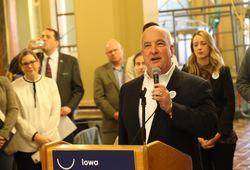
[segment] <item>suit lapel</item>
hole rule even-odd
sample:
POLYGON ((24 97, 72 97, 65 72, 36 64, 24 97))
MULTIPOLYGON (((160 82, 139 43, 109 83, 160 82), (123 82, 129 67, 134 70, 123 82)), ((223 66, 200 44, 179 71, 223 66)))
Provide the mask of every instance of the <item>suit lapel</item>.
MULTIPOLYGON (((149 137, 148 142, 150 142, 157 138, 158 134, 160 133, 161 129, 159 129, 159 124, 163 123, 167 123, 168 122, 163 122, 161 121, 166 121, 166 119, 161 119, 166 116, 166 113, 162 110, 161 109, 159 105, 158 104, 155 113, 154 119, 152 123, 151 130, 150 128, 150 133, 149 137)), ((177 92, 179 87, 180 87, 180 78, 181 78, 180 74, 180 70, 177 68, 176 67, 171 77, 167 86, 167 88, 169 91, 173 91, 177 92)), ((173 103, 175 99, 173 97, 173 103)))
MULTIPOLYGON (((134 82, 137 82, 132 86, 130 91, 131 95, 130 99, 129 97, 129 103, 130 101, 131 105, 128 109, 128 121, 130 122, 130 126, 133 126, 133 129, 138 129, 138 131, 139 131, 140 127, 139 116, 139 107, 143 107, 141 105, 141 103, 139 103, 140 98, 140 94, 144 77, 145 76, 142 76, 134 82)), ((133 133, 138 136, 134 137, 137 139, 132 139, 135 141, 129 141, 133 143, 130 144, 142 144, 141 135, 141 131, 139 132, 138 133, 137 131, 133 133)))
POLYGON ((42 69, 43 65, 44 54, 40 52, 36 54, 40 62, 40 66, 39 73, 41 74, 42 69))
POLYGON ((64 65, 64 56, 60 53, 59 52, 58 66, 57 70, 58 68, 57 73, 57 81, 55 82, 58 82, 60 78, 61 75, 60 75, 62 72, 64 65))
POLYGON ((175 69, 171 77, 167 86, 167 89, 170 91, 177 91, 177 90, 180 86, 181 85, 180 82, 181 77, 180 74, 181 71, 177 68, 175 66, 175 69))

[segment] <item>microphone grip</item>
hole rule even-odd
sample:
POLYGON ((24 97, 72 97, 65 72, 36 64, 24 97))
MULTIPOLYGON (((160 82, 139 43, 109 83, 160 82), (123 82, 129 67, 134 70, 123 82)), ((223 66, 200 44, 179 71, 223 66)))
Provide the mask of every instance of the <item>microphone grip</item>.
MULTIPOLYGON (((154 84, 158 84, 159 82, 159 74, 157 73, 155 74, 153 74, 153 76, 154 84)), ((157 105, 159 105, 159 101, 155 101, 157 102, 157 105)))
POLYGON ((159 82, 159 74, 153 74, 153 76, 154 84, 158 84, 159 82))

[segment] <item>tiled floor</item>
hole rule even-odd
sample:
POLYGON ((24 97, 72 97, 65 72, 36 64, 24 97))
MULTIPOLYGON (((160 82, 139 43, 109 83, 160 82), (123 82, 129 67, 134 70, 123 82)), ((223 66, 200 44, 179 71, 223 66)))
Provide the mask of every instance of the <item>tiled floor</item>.
POLYGON ((250 120, 248 119, 238 119, 234 120, 234 127, 239 139, 238 139, 237 143, 236 150, 234 158, 234 170, 250 170, 250 120))

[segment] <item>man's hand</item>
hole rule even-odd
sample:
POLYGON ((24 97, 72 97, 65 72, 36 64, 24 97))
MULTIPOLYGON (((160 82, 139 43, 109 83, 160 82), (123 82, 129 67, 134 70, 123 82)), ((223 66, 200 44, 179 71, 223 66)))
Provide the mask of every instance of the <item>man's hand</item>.
POLYGON ((6 141, 6 139, 4 137, 0 136, 0 150, 2 148, 6 141))
POLYGON ((172 110, 172 101, 170 97, 169 92, 164 85, 159 84, 155 84, 155 87, 152 92, 152 99, 153 99, 159 102, 160 108, 165 111, 165 112, 169 114, 172 110))
POLYGON ((71 114, 71 108, 67 106, 63 106, 62 108, 61 106, 61 116, 67 116, 70 112, 71 114))
POLYGON ((120 112, 116 112, 113 114, 113 118, 118 121, 119 113, 120 112))
POLYGON ((43 47, 43 45, 42 44, 38 44, 35 42, 41 41, 39 42, 43 41, 39 38, 35 39, 29 40, 26 46, 27 49, 32 50, 39 49, 43 47))

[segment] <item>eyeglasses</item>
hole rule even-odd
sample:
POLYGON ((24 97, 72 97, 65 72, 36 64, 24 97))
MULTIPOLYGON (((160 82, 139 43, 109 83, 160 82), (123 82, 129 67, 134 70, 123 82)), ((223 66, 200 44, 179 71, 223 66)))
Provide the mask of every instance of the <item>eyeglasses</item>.
POLYGON ((109 55, 110 55, 114 52, 118 51, 118 49, 112 49, 114 50, 107 51, 106 54, 109 55))
POLYGON ((25 62, 20 65, 27 67, 30 65, 32 65, 33 66, 35 62, 36 64, 37 60, 32 60, 34 61, 26 62, 25 62))

